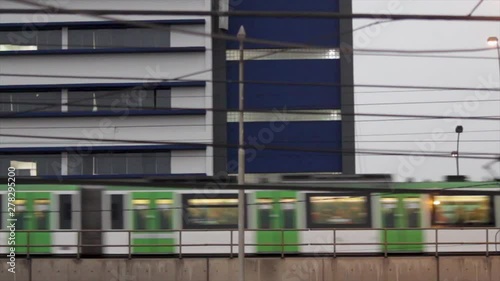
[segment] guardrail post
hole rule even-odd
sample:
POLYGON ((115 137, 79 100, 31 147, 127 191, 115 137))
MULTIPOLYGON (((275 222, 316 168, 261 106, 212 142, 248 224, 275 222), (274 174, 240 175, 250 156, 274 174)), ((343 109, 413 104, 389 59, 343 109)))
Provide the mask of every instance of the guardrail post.
POLYGON ((132 230, 128 230, 128 259, 131 259, 131 255, 132 249, 131 244, 132 246, 132 238, 131 240, 132 234, 132 230))
POLYGON ((233 230, 230 230, 230 257, 232 260, 233 256, 233 230))
POLYGON ((284 256, 284 245, 285 241, 284 236, 284 229, 281 229, 281 245, 282 243, 281 247, 282 245, 281 250, 281 257, 283 260, 284 256))
POLYGON ((436 227, 435 232, 435 256, 438 257, 438 230, 436 227))
POLYGON ((388 255, 388 248, 387 233, 387 229, 384 228, 384 257, 387 257, 388 255))
POLYGON ((27 259, 31 258, 30 257, 30 231, 27 231, 27 259))
POLYGON ((81 240, 81 232, 79 229, 77 232, 77 259, 80 259, 80 252, 81 248, 80 250, 81 240))
POLYGON ((179 259, 182 259, 182 230, 179 230, 179 259))
POLYGON ((333 255, 335 259, 336 257, 336 229, 333 229, 333 255))
POLYGON ((489 230, 490 229, 486 228, 486 257, 490 256, 489 255, 489 230))

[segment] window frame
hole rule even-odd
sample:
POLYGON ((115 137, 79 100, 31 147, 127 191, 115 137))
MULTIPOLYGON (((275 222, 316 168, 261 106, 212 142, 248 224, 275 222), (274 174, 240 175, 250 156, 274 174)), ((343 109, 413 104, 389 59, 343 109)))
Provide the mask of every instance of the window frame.
MULTIPOLYGON (((188 205, 189 200, 194 199, 238 199, 238 194, 229 193, 219 194, 213 197, 210 197, 203 194, 182 194, 182 225, 183 229, 191 229, 195 230, 206 229, 238 229, 238 224, 235 225, 229 224, 205 225, 194 223, 189 222, 188 217, 188 208, 190 208, 190 205, 188 205)), ((232 207, 236 208, 236 213, 238 210, 238 205, 237 203, 234 205, 196 205, 196 207, 232 207)), ((248 217, 247 194, 245 194, 245 219, 245 228, 247 228, 248 221, 248 217)))
POLYGON ((489 198, 489 212, 490 222, 486 223, 459 223, 461 224, 453 223, 436 223, 436 205, 432 204, 431 219, 431 227, 457 227, 461 228, 488 227, 494 227, 496 223, 495 210, 495 196, 491 195, 483 195, 473 194, 469 195, 465 194, 455 194, 451 193, 453 194, 439 195, 440 194, 435 195, 431 195, 432 203, 435 201, 436 196, 484 196, 489 198))
POLYGON ((306 193, 306 222, 307 228, 312 229, 334 229, 343 228, 347 229, 352 228, 372 228, 372 212, 371 193, 365 192, 357 192, 341 193, 335 192, 337 193, 306 193), (342 196, 349 197, 347 196, 356 197, 365 197, 366 201, 365 205, 367 213, 367 218, 365 223, 359 224, 334 224, 336 225, 321 223, 314 223, 312 217, 312 206, 311 197, 317 197, 322 196, 328 197, 335 196, 342 196))

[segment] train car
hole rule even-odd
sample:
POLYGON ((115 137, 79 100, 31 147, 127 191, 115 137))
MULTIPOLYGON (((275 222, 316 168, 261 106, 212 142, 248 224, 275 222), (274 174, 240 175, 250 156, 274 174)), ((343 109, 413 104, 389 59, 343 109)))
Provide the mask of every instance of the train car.
MULTIPOLYGON (((498 253, 500 249, 500 196, 488 195, 487 191, 500 191, 500 182, 428 182, 424 183, 393 183, 391 188, 399 190, 409 189, 460 190, 460 194, 417 193, 372 192, 365 189, 336 192, 283 191, 259 190, 246 192, 246 214, 245 251, 249 254, 357 254, 459 252, 481 252, 498 253), (440 243, 436 250, 436 240, 440 243), (499 244, 480 244, 487 242, 499 244)), ((29 254, 158 255, 215 255, 236 255, 238 251, 237 215, 238 191, 209 191, 198 189, 104 186, 51 185, 18 185, 15 192, 16 246, 17 254, 29 254), (78 249, 76 244, 85 244, 78 249)), ((0 245, 6 246, 8 239, 7 219, 10 213, 6 187, 0 191, 2 232, 0 232, 0 245)), ((0 252, 7 253, 7 247, 1 247, 0 252)))

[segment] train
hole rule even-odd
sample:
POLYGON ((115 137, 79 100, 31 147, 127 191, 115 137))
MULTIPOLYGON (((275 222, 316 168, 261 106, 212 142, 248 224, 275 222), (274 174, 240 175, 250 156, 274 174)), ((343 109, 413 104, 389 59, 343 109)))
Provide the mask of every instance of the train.
MULTIPOLYGON (((391 190, 422 190, 422 192, 385 192, 366 189, 338 191, 309 191, 296 188, 290 191, 259 189, 247 190, 245 194, 245 254, 335 254, 430 253, 477 252, 500 253, 500 192, 500 182, 391 182, 391 190), (431 190, 448 190, 445 194, 431 190)), ((13 245, 9 243, 15 234, 15 250, 18 255, 110 255, 236 255, 238 251, 238 191, 194 188, 120 186, 112 185, 20 184, 10 189, 5 185, 0 191, 0 253, 7 253, 13 245)))

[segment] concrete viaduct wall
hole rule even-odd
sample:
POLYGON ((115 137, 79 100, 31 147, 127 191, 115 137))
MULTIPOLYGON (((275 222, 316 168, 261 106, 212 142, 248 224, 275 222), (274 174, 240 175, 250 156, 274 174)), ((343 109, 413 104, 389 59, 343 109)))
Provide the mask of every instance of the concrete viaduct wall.
MULTIPOLYGON (((247 281, 362 281, 474 281, 500 281, 500 256, 487 257, 363 257, 311 258, 248 258, 246 264, 246 271, 247 281)), ((0 281, 216 281, 237 280, 237 272, 238 264, 237 259, 215 258, 156 259, 83 259, 79 260, 71 259, 51 259, 36 258, 29 260, 16 260, 16 275, 7 271, 8 267, 7 259, 1 259, 0 274, 0 281)))

